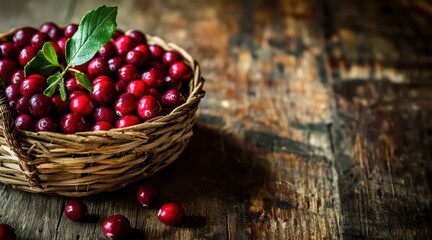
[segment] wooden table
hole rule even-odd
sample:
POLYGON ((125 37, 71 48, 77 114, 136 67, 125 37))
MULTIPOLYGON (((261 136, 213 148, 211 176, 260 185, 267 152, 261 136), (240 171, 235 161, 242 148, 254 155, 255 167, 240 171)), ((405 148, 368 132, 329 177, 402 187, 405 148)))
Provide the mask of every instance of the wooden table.
MULTIPOLYGON (((0 184, 0 221, 14 226, 19 239, 102 239, 101 223, 109 214, 120 213, 126 215, 135 229, 130 239, 349 239, 357 238, 378 239, 432 239, 432 27, 432 3, 425 0, 362 1, 318 0, 245 1, 241 0, 217 1, 136 1, 116 0, 107 3, 119 6, 118 24, 122 29, 136 28, 175 42, 190 52, 201 63, 206 83, 206 96, 201 103, 194 136, 184 154, 167 169, 148 180, 160 188, 159 204, 175 200, 184 206, 189 217, 183 227, 168 227, 156 220, 157 209, 143 209, 134 200, 138 184, 116 192, 83 198, 93 216, 89 222, 80 224, 68 220, 61 211, 68 198, 25 193, 0 184)), ((37 26, 48 19, 59 23, 78 22, 85 12, 98 6, 102 1, 54 0, 37 1, 16 0, 0 2, 0 30, 5 31, 12 27, 28 25, 37 26)))

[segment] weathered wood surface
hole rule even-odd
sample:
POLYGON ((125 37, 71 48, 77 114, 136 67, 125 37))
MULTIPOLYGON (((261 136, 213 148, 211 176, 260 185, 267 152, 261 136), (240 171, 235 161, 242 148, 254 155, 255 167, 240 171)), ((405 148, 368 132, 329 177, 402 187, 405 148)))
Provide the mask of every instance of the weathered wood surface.
MULTIPOLYGON (((122 29, 137 28, 175 42, 193 54, 201 63, 206 81, 207 95, 202 102, 194 137, 184 154, 167 169, 148 180, 158 185, 161 192, 158 204, 174 200, 184 205, 189 217, 184 226, 175 228, 163 225, 156 218, 157 209, 142 209, 135 201, 137 185, 115 192, 83 198, 92 216, 89 222, 80 224, 69 221, 61 211, 68 198, 24 193, 0 184, 0 221, 13 225, 20 239, 102 239, 101 223, 109 214, 120 213, 127 215, 135 229, 130 239, 323 239, 358 238, 432 239, 432 176, 431 157, 432 127, 431 123, 432 105, 432 31, 428 25, 432 20, 432 4, 427 1, 328 1, 321 0, 249 1, 118 1, 108 2, 119 6, 118 24, 122 29)), ((100 1, 52 0, 40 1, 18 0, 0 3, 0 31, 13 27, 27 25, 37 26, 47 20, 63 23, 77 22, 85 12, 99 5, 100 1)))

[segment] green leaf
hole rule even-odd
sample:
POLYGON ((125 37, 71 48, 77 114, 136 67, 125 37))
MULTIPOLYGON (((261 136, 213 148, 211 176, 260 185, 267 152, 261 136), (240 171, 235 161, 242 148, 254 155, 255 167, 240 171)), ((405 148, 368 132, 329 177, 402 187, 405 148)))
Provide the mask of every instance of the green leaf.
POLYGON ((82 72, 75 70, 74 69, 76 79, 77 79, 79 83, 87 89, 87 90, 92 91, 92 85, 90 81, 82 72))
POLYGON ((45 90, 44 93, 45 95, 50 97, 54 94, 58 84, 62 80, 63 76, 60 72, 58 72, 54 74, 47 79, 48 86, 45 90))
POLYGON ((62 66, 58 63, 57 56, 54 49, 51 44, 51 43, 48 42, 43 45, 42 49, 38 52, 34 58, 28 62, 24 68, 25 76, 28 76, 32 74, 40 74, 46 77, 47 77, 52 73, 60 68, 62 68, 62 66))
POLYGON ((67 100, 66 99, 66 94, 64 80, 65 79, 61 78, 59 85, 60 96, 63 101, 67 100))
POLYGON ((42 51, 45 57, 51 64, 56 65, 61 65, 58 62, 57 56, 54 48, 50 42, 47 42, 43 45, 42 50, 42 51))
POLYGON ((104 45, 110 40, 117 26, 115 21, 117 13, 117 7, 108 7, 104 5, 95 10, 89 11, 81 20, 78 30, 66 44, 66 59, 69 65, 80 65, 90 60, 100 49, 104 45))

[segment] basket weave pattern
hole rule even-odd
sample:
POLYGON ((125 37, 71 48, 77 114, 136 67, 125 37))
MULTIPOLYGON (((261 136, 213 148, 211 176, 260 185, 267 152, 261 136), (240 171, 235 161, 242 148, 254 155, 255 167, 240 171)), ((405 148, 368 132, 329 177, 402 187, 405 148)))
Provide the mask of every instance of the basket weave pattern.
MULTIPOLYGON (((64 134, 48 132, 33 132, 18 130, 14 128, 12 116, 6 98, 3 85, 0 91, 0 182, 28 192, 39 193, 51 193, 73 197, 89 196, 96 193, 116 190, 148 177, 167 166, 176 159, 183 151, 192 135, 192 128, 194 124, 199 103, 204 94, 203 88, 204 80, 200 75, 200 68, 198 63, 183 49, 172 43, 167 43, 158 37, 147 35, 148 44, 158 44, 166 50, 172 50, 181 54, 194 71, 193 78, 190 83, 190 95, 184 104, 176 108, 168 115, 158 117, 137 125, 121 129, 113 129, 109 131, 87 132, 81 132, 74 134, 64 134)), ((14 30, 0 35, 0 42, 4 42, 13 36, 14 30)))

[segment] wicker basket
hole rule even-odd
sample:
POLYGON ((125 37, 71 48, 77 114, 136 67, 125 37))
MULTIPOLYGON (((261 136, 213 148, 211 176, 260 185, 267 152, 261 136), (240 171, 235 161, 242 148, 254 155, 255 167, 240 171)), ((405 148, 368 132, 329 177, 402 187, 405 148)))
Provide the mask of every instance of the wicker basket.
MULTIPOLYGON (((185 103, 175 109, 168 115, 158 117, 144 123, 126 128, 95 132, 81 132, 74 134, 64 134, 48 132, 41 132, 37 133, 15 129, 11 113, 4 92, 4 85, 0 91, 0 182, 28 192, 39 193, 49 193, 75 197, 87 196, 101 192, 113 191, 124 187, 148 177, 167 166, 181 154, 192 135, 192 131, 199 102, 204 95, 203 86, 204 80, 200 75, 200 68, 198 63, 183 49, 172 43, 167 43, 158 37, 147 35, 148 44, 158 44, 166 50, 173 50, 181 54, 194 71, 193 78, 190 83, 190 94, 185 103)), ((10 39, 16 31, 12 30, 0 35, 0 43, 10 39)))

